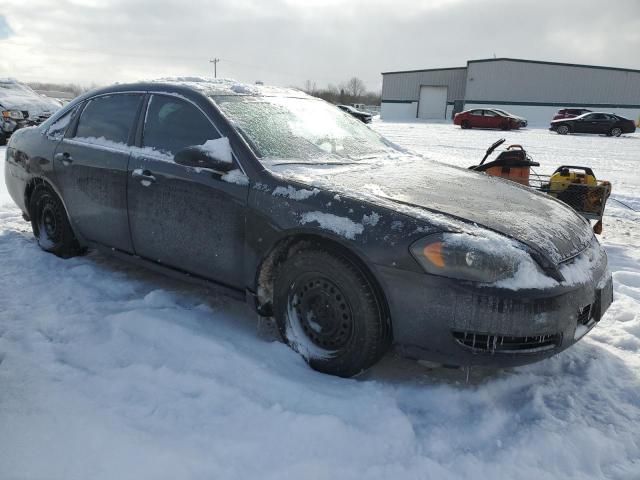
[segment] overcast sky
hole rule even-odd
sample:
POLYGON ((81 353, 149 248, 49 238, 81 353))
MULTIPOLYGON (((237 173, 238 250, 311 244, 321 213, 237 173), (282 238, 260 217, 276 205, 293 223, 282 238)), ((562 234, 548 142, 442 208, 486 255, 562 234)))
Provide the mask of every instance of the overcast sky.
POLYGON ((47 81, 102 84, 178 75, 213 75, 210 58, 219 57, 218 76, 250 82, 261 80, 266 83, 303 86, 307 78, 322 86, 338 83, 354 75, 362 78, 371 90, 381 88, 381 71, 462 66, 471 58, 507 57, 640 68, 640 0, 549 0, 179 0, 0 0, 0 77, 7 76, 27 81, 47 81))

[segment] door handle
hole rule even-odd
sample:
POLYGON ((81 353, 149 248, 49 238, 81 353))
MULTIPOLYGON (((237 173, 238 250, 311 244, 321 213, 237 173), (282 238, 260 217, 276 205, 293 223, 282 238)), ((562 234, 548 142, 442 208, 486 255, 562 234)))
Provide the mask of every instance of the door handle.
POLYGON ((58 153, 54 156, 54 160, 60 161, 64 166, 69 166, 73 161, 73 159, 71 155, 67 152, 62 152, 64 153, 58 153))
POLYGON ((151 182, 155 182, 156 180, 155 176, 153 176, 149 170, 136 169, 132 171, 132 178, 140 179, 142 181, 151 182))

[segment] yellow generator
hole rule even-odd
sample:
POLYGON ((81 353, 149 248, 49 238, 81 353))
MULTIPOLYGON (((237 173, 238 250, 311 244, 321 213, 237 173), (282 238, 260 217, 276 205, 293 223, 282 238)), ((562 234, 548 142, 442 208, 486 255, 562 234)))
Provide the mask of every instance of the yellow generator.
POLYGON ((542 186, 541 190, 568 204, 584 216, 597 222, 594 227, 595 233, 600 233, 602 229, 602 217, 605 205, 611 191, 611 184, 606 181, 598 181, 591 168, 579 166, 561 166, 550 176, 547 184, 542 186))

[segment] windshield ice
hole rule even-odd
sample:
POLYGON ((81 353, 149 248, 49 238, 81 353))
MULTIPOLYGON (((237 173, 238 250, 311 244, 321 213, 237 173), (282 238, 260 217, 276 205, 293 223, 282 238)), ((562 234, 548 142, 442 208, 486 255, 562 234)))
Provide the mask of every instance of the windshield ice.
POLYGON ((213 98, 224 113, 252 146, 258 156, 268 163, 342 163, 377 156, 396 151, 385 139, 367 127, 363 123, 324 101, 310 98, 243 96, 217 96, 213 98))

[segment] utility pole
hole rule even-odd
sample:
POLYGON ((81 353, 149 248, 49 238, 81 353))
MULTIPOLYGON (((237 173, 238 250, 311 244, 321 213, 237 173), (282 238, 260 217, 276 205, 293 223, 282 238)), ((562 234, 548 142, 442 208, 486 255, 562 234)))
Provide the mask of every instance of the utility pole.
POLYGON ((217 64, 220 60, 219 58, 215 58, 211 60, 210 59, 210 63, 213 63, 214 67, 214 78, 217 78, 217 64))

